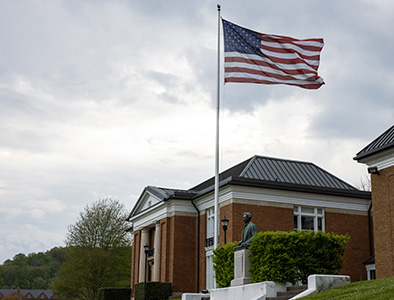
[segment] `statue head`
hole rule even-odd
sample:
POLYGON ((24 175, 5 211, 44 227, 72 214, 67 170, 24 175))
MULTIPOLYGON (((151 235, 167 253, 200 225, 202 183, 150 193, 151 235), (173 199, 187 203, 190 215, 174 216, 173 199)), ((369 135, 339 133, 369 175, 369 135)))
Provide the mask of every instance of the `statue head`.
POLYGON ((251 213, 247 212, 244 212, 243 217, 243 221, 246 223, 250 222, 252 215, 251 217, 251 213))

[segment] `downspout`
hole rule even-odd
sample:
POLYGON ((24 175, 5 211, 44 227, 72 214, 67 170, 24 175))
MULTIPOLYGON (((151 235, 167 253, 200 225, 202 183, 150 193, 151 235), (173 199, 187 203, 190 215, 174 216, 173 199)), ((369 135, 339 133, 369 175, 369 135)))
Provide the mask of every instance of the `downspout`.
POLYGON ((369 241, 369 245, 370 255, 371 257, 374 253, 373 252, 372 233, 372 224, 371 219, 372 203, 372 199, 368 210, 368 223, 369 241))
POLYGON ((200 275, 200 255, 199 251, 200 243, 200 212, 195 204, 193 200, 191 202, 195 209, 196 209, 198 217, 197 222, 197 286, 196 293, 199 293, 200 275))

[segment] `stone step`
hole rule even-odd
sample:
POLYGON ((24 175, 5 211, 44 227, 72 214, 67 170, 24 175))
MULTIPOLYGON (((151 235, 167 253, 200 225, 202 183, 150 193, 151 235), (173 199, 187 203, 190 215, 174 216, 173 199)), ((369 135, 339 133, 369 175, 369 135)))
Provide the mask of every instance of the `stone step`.
POLYGON ((291 286, 287 287, 287 291, 292 291, 294 290, 302 292, 303 291, 307 289, 309 287, 306 285, 301 285, 299 286, 291 286))
POLYGON ((285 292, 279 292, 277 293, 277 297, 267 297, 266 300, 288 300, 307 289, 307 286, 305 285, 301 286, 297 286, 287 287, 287 291, 285 292))

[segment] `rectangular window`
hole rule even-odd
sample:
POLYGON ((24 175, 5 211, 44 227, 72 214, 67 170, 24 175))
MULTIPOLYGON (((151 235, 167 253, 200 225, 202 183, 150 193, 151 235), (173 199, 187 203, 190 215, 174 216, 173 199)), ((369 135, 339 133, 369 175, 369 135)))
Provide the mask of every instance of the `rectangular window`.
POLYGON ((208 251, 207 253, 206 251, 206 289, 209 290, 213 289, 214 287, 214 276, 213 263, 212 259, 213 257, 213 253, 212 251, 208 251))
POLYGON ((316 231, 320 230, 323 231, 325 230, 324 219, 324 209, 322 208, 305 207, 301 206, 294 206, 294 230, 312 230, 316 231))
POLYGON ((214 207, 207 209, 207 238, 209 238, 214 237, 214 228, 215 224, 214 219, 214 207))

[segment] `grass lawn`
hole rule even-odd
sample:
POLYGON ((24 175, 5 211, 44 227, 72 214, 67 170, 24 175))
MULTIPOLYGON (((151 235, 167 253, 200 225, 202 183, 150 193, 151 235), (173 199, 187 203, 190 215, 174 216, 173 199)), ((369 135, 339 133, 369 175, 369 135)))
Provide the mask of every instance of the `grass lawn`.
POLYGON ((394 278, 388 278, 382 279, 368 281, 364 281, 352 283, 348 285, 329 290, 301 298, 299 299, 306 300, 337 300, 341 299, 354 300, 390 300, 394 299, 394 278))

